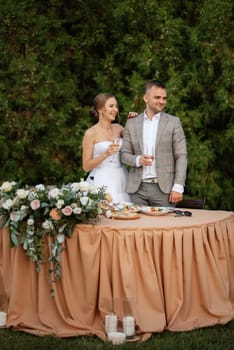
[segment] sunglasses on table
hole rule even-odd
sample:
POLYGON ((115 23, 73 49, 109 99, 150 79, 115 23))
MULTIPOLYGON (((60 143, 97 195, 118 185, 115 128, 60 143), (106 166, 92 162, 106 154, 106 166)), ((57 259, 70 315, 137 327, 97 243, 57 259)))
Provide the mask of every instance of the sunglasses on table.
POLYGON ((192 212, 188 211, 175 210, 173 211, 176 217, 177 216, 186 216, 191 217, 192 216, 192 212))

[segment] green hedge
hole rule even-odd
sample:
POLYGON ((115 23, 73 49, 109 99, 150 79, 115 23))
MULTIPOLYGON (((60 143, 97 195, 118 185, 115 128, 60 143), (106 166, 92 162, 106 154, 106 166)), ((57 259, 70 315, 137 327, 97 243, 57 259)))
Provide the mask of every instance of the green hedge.
POLYGON ((71 0, 66 2, 57 0, 38 1, 34 0, 18 1, 9 0, 0 4, 0 119, 1 123, 0 136, 0 180, 19 180, 26 184, 47 183, 59 184, 78 180, 84 176, 81 165, 81 142, 84 131, 90 125, 89 108, 93 97, 100 92, 109 91, 116 95, 120 104, 122 121, 124 125, 128 111, 133 110, 140 112, 144 107, 142 98, 144 81, 150 79, 158 79, 167 84, 169 95, 167 111, 181 117, 188 143, 189 161, 186 195, 206 196, 208 208, 233 210, 234 204, 232 152, 234 143, 233 131, 233 54, 232 49, 234 36, 231 15, 233 11, 233 2, 228 0, 168 1, 149 0, 144 2, 132 0, 121 1, 71 0))

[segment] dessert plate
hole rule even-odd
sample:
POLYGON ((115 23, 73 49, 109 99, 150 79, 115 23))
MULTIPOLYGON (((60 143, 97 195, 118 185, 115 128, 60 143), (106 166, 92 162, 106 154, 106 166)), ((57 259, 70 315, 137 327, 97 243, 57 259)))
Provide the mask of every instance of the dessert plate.
POLYGON ((169 213, 171 211, 167 209, 169 208, 161 207, 144 206, 142 207, 141 207, 140 211, 145 214, 147 215, 156 216, 161 216, 169 213))
POLYGON ((114 219, 123 220, 131 220, 138 219, 140 217, 139 214, 138 214, 134 212, 125 211, 121 212, 116 212, 112 214, 112 218, 114 219))

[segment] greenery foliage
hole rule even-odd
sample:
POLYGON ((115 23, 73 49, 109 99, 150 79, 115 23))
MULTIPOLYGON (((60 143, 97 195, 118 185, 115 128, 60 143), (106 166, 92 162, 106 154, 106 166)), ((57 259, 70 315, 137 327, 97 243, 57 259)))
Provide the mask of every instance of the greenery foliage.
POLYGON ((0 48, 1 52, 0 67, 0 150, 0 181, 16 180, 33 185, 38 183, 57 184, 72 182, 85 176, 81 163, 81 142, 84 131, 90 125, 89 108, 93 98, 98 92, 110 91, 118 98, 122 123, 125 123, 128 111, 141 111, 144 107, 142 98, 144 81, 157 78, 167 84, 169 96, 167 111, 180 117, 186 133, 189 155, 189 161, 186 194, 192 196, 206 196, 208 208, 234 210, 233 172, 232 156, 234 143, 233 110, 233 28, 232 24, 233 0, 166 1, 152 0, 139 1, 133 0, 102 0, 69 0, 65 2, 60 0, 9 0, 0 4, 0 48))
MULTIPOLYGON (((10 182, 6 181, 0 187, 0 228, 5 226, 9 227, 10 242, 12 247, 22 246, 26 254, 36 265, 37 271, 40 272, 40 264, 46 261, 50 261, 50 281, 60 278, 62 274, 61 268, 61 253, 64 249, 64 240, 72 236, 74 226, 79 223, 93 223, 97 221, 102 213, 101 202, 106 198, 105 187, 97 188, 82 180, 79 182, 64 185, 60 188, 53 186, 47 186, 40 184, 33 187, 21 187, 20 184, 14 181, 10 182), (46 253, 45 245, 48 249, 49 254, 46 253)), ((52 295, 55 290, 51 290, 52 295)))

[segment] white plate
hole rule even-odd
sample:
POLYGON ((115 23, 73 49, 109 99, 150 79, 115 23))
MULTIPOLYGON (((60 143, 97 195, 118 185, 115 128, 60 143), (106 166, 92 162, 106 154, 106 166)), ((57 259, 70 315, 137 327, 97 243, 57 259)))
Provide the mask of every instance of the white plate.
POLYGON ((153 216, 160 216, 168 214, 171 211, 167 209, 169 208, 161 207, 157 207, 147 206, 143 206, 145 207, 141 207, 140 211, 145 214, 153 216))

